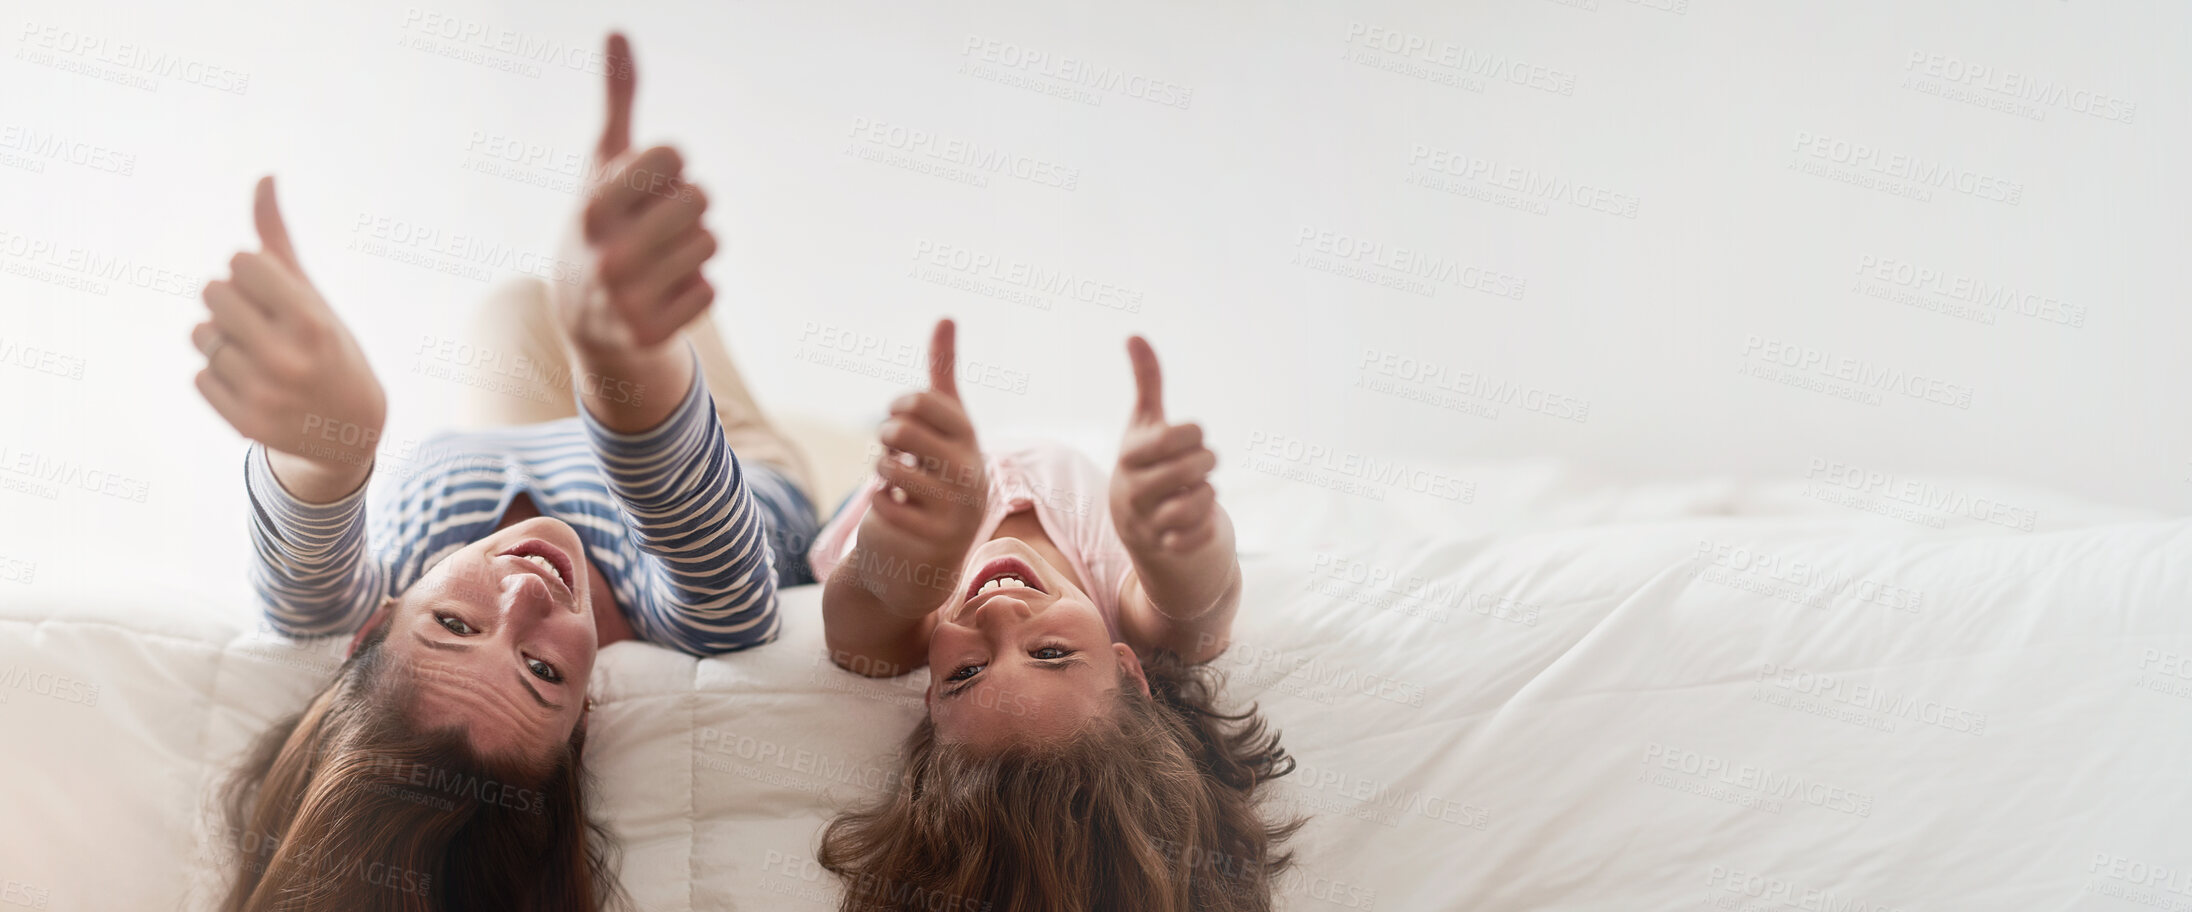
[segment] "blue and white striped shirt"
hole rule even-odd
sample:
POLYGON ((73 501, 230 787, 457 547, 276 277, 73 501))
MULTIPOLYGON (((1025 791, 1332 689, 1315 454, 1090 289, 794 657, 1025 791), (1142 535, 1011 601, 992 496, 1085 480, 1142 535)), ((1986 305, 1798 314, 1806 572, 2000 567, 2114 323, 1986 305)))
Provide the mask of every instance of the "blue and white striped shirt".
POLYGON ((673 414, 656 428, 635 434, 612 432, 587 415, 525 426, 438 435, 420 446, 403 480, 373 487, 384 495, 369 513, 364 489, 332 504, 303 504, 280 487, 259 444, 247 454, 246 485, 254 506, 252 534, 257 556, 251 583, 273 628, 295 637, 356 632, 386 596, 399 595, 442 558, 495 531, 518 492, 527 493, 541 514, 571 525, 640 639, 692 654, 714 655, 764 644, 777 636, 776 587, 814 581, 803 554, 818 525, 809 501, 788 479, 764 464, 742 464, 730 450, 697 367, 692 386, 673 414))

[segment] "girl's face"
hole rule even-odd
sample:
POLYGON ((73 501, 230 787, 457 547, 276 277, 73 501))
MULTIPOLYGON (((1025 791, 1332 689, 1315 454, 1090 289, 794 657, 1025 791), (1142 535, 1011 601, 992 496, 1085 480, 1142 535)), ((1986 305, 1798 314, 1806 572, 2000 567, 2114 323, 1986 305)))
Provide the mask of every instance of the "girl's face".
POLYGON ((1003 537, 986 542, 971 555, 960 591, 941 608, 928 646, 932 681, 925 700, 940 740, 985 748, 1037 742, 1067 735, 1091 719, 1108 715, 1123 676, 1147 694, 1148 686, 1131 647, 1114 643, 1093 601, 1062 572, 1018 538, 1003 537))
POLYGON ((576 532, 559 520, 539 516, 505 528, 442 559, 403 595, 385 622, 392 625, 382 647, 399 671, 416 685, 418 719, 424 726, 464 728, 476 748, 490 755, 540 759, 567 741, 582 715, 597 648, 588 564, 576 532))

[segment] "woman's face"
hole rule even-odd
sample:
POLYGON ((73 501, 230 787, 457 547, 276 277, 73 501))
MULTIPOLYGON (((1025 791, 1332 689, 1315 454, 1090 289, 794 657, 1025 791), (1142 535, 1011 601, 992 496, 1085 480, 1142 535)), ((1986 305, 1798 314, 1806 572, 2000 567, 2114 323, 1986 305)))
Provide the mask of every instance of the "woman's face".
POLYGON ((1118 692, 1122 670, 1146 694, 1148 686, 1131 647, 1114 643, 1093 601, 1062 572, 1019 539, 1006 537, 990 540, 971 554, 961 589, 941 610, 930 640, 929 663, 933 675, 926 701, 940 740, 986 748, 1033 742, 1066 735, 1088 720, 1108 713, 1118 692))
POLYGON ((538 517, 513 524, 442 559, 403 595, 386 621, 391 627, 381 649, 416 688, 415 710, 422 726, 466 729, 476 749, 494 756, 544 758, 569 739, 583 712, 597 647, 588 565, 577 533, 560 520, 538 517))

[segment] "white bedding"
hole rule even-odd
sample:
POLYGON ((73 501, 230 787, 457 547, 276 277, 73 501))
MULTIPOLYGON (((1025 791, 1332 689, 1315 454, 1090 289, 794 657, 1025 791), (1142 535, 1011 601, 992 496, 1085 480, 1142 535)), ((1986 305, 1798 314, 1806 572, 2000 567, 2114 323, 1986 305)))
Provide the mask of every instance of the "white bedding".
MULTIPOLYGON (((1228 668, 1235 699, 1260 701, 1301 763, 1280 800, 1315 816, 1296 843, 1301 865, 1282 880, 1283 909, 2192 909, 2192 685, 2192 524, 1961 479, 1941 489, 2017 507, 1989 522, 1902 502, 1832 503, 1821 486, 1599 485, 1543 466, 1465 467, 1467 504, 1382 487, 1383 499, 1279 481, 1251 464, 1228 475, 1227 500, 1241 528, 1248 590, 1228 668)), ((335 665, 334 643, 291 646, 211 609, 140 586, 134 594, 0 605, 0 908, 149 909, 208 904, 206 791, 257 728, 299 707, 335 665)), ((603 652, 590 754, 604 811, 624 843, 623 881, 644 909, 821 909, 835 894, 811 854, 828 811, 881 787, 894 746, 916 717, 924 676, 879 683, 840 673, 821 658, 817 587, 786 592, 783 642, 705 662, 634 643, 603 652)))

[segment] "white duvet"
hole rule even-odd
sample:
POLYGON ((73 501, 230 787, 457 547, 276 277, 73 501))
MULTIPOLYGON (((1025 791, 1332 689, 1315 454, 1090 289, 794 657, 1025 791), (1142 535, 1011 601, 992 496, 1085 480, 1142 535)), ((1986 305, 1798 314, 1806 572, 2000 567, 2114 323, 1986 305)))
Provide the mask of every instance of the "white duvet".
MULTIPOLYGON (((1235 647, 1223 658, 1235 700, 1260 702, 1301 764, 1278 803, 1313 817, 1280 884, 1283 909, 1575 909, 2192 909, 2192 593, 2192 524, 1970 481, 1866 484, 1825 471, 1794 485, 1607 485, 1534 466, 1462 467, 1448 500, 1385 487, 1284 483, 1253 464, 1227 480, 1249 582, 1235 647)), ((209 789, 258 728, 298 708, 335 667, 333 642, 293 646, 218 610, 153 591, 0 608, 0 909, 195 909, 211 903, 209 789)), ((877 683, 836 671, 821 655, 817 587, 786 592, 781 643, 706 662, 636 643, 609 647, 599 665, 590 759, 602 808, 624 845, 623 881, 643 909, 824 909, 836 891, 811 854, 829 811, 887 786, 891 753, 918 713, 925 676, 877 683)))

